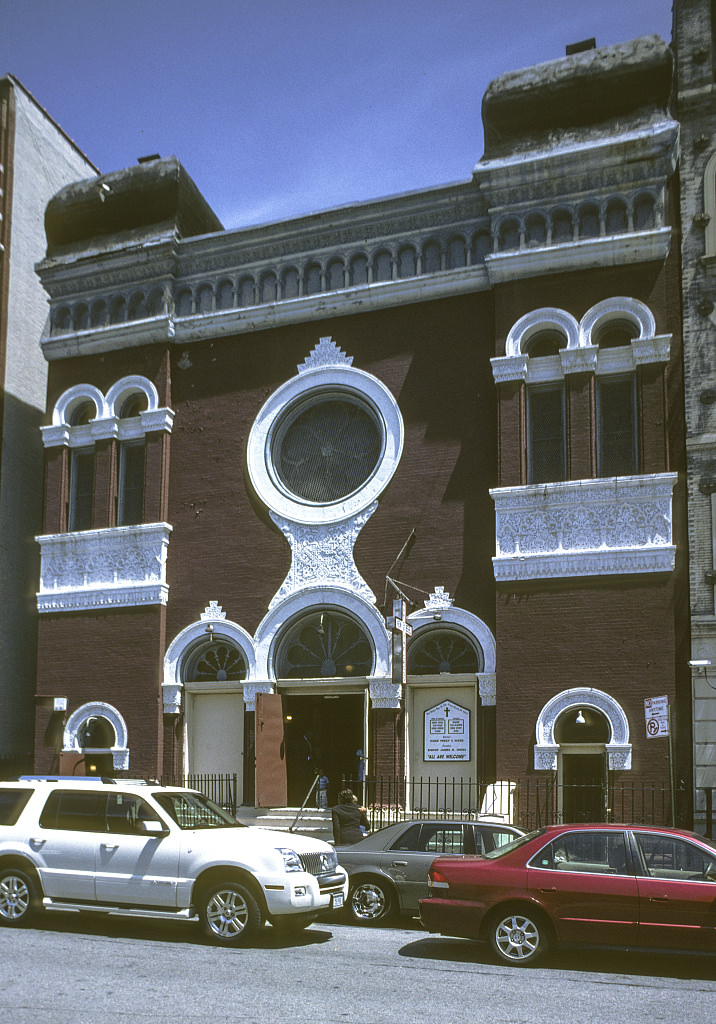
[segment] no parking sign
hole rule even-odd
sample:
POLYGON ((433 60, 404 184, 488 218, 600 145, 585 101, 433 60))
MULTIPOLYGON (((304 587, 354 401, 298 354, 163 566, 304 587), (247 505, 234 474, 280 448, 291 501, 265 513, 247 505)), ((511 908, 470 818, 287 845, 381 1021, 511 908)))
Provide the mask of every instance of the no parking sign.
POLYGON ((648 738, 664 737, 668 737, 670 733, 669 726, 669 716, 668 699, 666 696, 645 699, 644 703, 645 709, 646 733, 648 738))

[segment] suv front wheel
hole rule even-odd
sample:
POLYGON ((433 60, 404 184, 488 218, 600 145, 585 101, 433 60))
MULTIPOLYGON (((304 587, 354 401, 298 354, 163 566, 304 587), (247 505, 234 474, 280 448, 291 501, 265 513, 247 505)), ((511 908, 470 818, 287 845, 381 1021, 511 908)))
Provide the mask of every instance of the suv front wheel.
POLYGON ((203 891, 198 902, 198 912, 202 928, 205 934, 215 942, 228 945, 241 945, 248 941, 250 937, 258 931, 263 923, 260 908, 255 898, 245 886, 235 881, 228 881, 213 885, 203 891))
POLYGON ((37 892, 33 880, 26 872, 14 867, 0 869, 0 923, 7 926, 19 926, 25 923, 34 911, 37 901, 37 892))

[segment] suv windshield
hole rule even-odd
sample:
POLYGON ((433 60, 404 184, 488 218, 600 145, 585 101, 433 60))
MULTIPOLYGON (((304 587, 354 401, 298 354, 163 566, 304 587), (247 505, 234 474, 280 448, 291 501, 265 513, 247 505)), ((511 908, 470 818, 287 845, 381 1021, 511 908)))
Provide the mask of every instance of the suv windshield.
POLYGON ((211 828, 246 827, 231 816, 215 803, 198 793, 172 792, 153 793, 156 801, 182 829, 189 830, 211 828))

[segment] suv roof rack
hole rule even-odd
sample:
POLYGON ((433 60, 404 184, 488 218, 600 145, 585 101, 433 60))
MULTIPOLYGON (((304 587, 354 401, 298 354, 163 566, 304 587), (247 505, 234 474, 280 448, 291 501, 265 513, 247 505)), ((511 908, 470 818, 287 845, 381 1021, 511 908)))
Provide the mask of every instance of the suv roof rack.
POLYGON ((117 784, 117 780, 109 777, 93 776, 70 776, 55 774, 57 775, 23 775, 19 777, 18 781, 37 781, 60 782, 72 782, 76 783, 99 782, 106 784, 117 784))

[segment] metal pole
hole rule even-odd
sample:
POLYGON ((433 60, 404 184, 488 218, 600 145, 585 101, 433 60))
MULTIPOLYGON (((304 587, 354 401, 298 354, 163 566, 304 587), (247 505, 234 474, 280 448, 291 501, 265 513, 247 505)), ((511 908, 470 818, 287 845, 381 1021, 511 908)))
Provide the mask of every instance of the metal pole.
POLYGON ((670 785, 671 807, 671 826, 675 828, 675 784, 674 775, 673 752, 672 723, 671 706, 669 703, 667 706, 668 722, 668 751, 669 763, 670 785))

